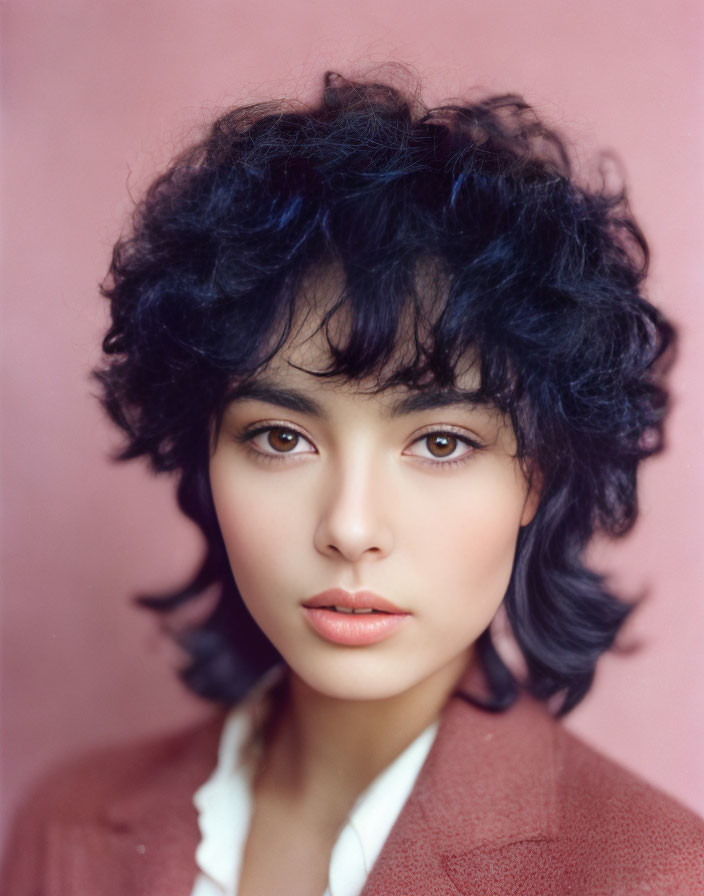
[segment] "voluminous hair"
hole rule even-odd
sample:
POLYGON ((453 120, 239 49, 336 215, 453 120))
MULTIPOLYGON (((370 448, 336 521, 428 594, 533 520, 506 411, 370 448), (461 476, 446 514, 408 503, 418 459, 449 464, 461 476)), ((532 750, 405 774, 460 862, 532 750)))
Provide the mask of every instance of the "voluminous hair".
POLYGON ((598 657, 611 646, 632 605, 611 594, 603 576, 585 567, 582 553, 595 531, 618 537, 630 530, 637 516, 636 472, 641 460, 661 449, 667 396, 663 381, 674 342, 674 329, 642 293, 649 251, 621 188, 607 188, 605 175, 592 187, 574 177, 565 144, 518 95, 505 95, 429 108, 391 84, 351 81, 328 72, 321 100, 312 105, 283 101, 236 107, 216 120, 206 137, 183 153, 155 180, 135 210, 131 231, 116 244, 103 292, 110 301, 113 322, 103 342, 105 361, 97 371, 105 409, 128 438, 119 458, 149 457, 153 470, 177 474, 179 506, 205 535, 205 558, 192 580, 173 593, 141 598, 143 604, 168 613, 214 589, 216 603, 206 619, 176 633, 191 657, 182 677, 197 694, 229 704, 280 657, 245 609, 232 574, 216 518, 207 475, 211 438, 234 386, 254 376, 288 339, 307 277, 334 264, 343 276, 321 322, 330 347, 330 365, 317 375, 416 389, 453 387, 460 360, 472 354, 481 373, 477 396, 510 416, 523 469, 540 482, 541 502, 533 521, 521 530, 504 608, 526 665, 524 675, 510 671, 485 630, 476 646, 491 692, 487 708, 507 708, 522 686, 566 713, 589 691, 598 657), (344 336, 333 339, 331 321, 344 313, 344 336))

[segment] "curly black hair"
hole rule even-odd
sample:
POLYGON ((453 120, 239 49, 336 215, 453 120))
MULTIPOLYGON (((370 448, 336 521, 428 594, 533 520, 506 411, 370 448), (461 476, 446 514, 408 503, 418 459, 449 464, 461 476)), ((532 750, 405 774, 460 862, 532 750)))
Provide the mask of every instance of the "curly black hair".
POLYGON ((476 645, 492 693, 487 708, 507 708, 522 686, 564 714, 589 691, 598 657, 611 646, 632 605, 616 597, 583 561, 584 548, 597 530, 616 537, 629 531, 637 516, 636 473, 640 460, 662 449, 667 396, 664 381, 676 338, 672 325, 642 294, 649 249, 622 190, 579 185, 564 143, 518 95, 506 95, 430 108, 391 84, 355 81, 327 72, 321 101, 308 106, 284 100, 234 108, 216 120, 206 137, 183 153, 156 179, 136 208, 131 233, 117 242, 102 293, 111 301, 112 323, 103 343, 105 361, 97 371, 105 410, 128 437, 119 459, 147 456, 154 470, 177 473, 179 506, 205 535, 206 552, 198 572, 184 587, 170 594, 140 598, 141 603, 167 613, 215 588, 218 597, 207 619, 176 634, 191 656, 182 674, 187 685, 206 698, 232 703, 280 656, 250 617, 237 590, 216 518, 207 473, 213 425, 221 418, 232 385, 253 376, 286 342, 306 277, 333 262, 343 274, 343 287, 323 319, 332 361, 321 376, 376 377, 380 389, 400 384, 412 389, 453 386, 459 359, 476 352, 481 379, 480 396, 510 416, 523 469, 540 472, 541 502, 534 520, 521 530, 504 607, 527 670, 520 683, 496 651, 488 628, 476 645), (333 342, 328 324, 343 309, 351 322, 343 341, 333 342), (438 286, 428 301, 428 270, 438 286))

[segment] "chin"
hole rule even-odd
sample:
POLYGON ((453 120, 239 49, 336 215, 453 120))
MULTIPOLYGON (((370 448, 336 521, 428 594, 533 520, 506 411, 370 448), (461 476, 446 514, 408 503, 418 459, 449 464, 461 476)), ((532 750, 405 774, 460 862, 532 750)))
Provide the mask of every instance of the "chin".
MULTIPOLYGON (((312 670, 308 664, 290 665, 292 670, 309 688, 326 697, 333 699, 351 701, 367 701, 391 699, 407 692, 422 681, 422 677, 395 674, 387 662, 370 662, 371 657, 365 657, 365 663, 332 662, 328 663, 322 662, 312 670)), ((360 655, 361 651, 354 650, 360 655)))
POLYGON ((373 683, 368 686, 358 682, 354 683, 347 682, 337 683, 327 681, 318 688, 314 682, 309 682, 309 686, 320 694, 328 698, 341 701, 362 702, 393 699, 409 689, 411 685, 397 689, 377 683, 373 683))

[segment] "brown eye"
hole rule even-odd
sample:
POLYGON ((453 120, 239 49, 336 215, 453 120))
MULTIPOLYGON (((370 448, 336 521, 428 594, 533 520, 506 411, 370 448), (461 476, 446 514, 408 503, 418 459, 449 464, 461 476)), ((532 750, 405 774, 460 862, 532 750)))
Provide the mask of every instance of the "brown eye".
POLYGON ((300 437, 298 433, 292 430, 281 428, 273 428, 268 431, 267 442, 276 452, 288 452, 294 449, 298 444, 300 437))
POLYGON ((446 457, 454 453, 458 444, 458 439, 450 433, 433 433, 426 437, 427 448, 432 456, 440 458, 446 457))

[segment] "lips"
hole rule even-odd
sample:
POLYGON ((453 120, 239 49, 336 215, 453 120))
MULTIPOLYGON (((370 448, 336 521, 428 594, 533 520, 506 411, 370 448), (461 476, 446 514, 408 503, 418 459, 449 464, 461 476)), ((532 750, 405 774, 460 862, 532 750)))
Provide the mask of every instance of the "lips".
POLYGON ((303 607, 312 608, 338 609, 350 615, 355 611, 360 611, 359 615, 373 611, 390 614, 403 615, 409 614, 389 601, 369 591, 348 592, 342 589, 336 588, 327 590, 303 602, 303 607))
POLYGON ((388 638, 408 621, 411 614, 397 607, 389 601, 371 592, 363 591, 352 593, 339 589, 331 589, 315 596, 302 604, 303 612, 308 623, 319 636, 329 642, 349 647, 360 647, 375 644, 388 638))

